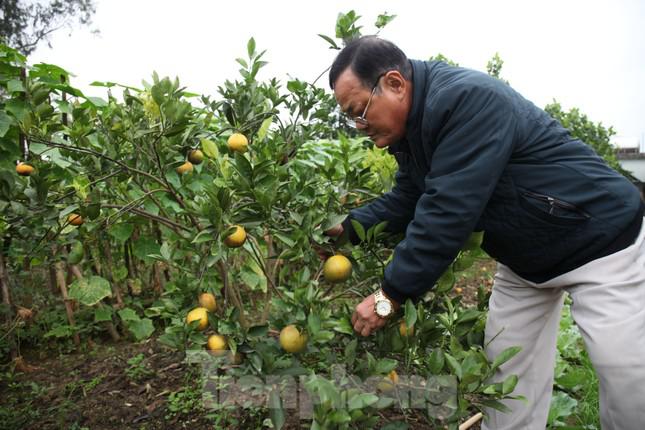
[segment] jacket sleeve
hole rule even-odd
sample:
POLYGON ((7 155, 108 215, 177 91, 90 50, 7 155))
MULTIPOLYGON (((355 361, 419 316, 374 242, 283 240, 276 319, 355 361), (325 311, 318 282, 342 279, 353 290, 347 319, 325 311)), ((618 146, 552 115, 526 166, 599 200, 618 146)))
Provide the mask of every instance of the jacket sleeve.
POLYGON ((387 221, 386 231, 393 233, 397 233, 404 232, 407 226, 413 217, 417 201, 422 192, 414 185, 409 176, 407 170, 399 168, 395 177, 395 185, 391 190, 365 206, 352 210, 343 223, 344 231, 348 232, 348 238, 354 245, 360 242, 351 223, 352 218, 359 221, 365 229, 384 221, 387 221))
POLYGON ((401 304, 408 298, 415 300, 433 287, 438 279, 455 258, 475 227, 512 153, 515 118, 511 103, 502 91, 490 85, 462 85, 458 88, 445 88, 435 95, 432 102, 426 102, 426 113, 423 125, 423 142, 437 142, 433 154, 431 168, 425 179, 425 190, 417 201, 413 219, 407 227, 405 238, 395 248, 392 260, 386 268, 382 288, 387 295, 401 304))

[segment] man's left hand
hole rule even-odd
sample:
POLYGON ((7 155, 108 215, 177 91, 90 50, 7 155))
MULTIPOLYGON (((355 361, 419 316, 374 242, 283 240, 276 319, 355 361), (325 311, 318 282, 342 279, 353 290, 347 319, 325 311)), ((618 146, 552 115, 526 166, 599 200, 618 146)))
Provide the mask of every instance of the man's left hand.
POLYGON ((374 312, 375 300, 374 295, 372 294, 367 297, 359 304, 356 307, 351 319, 354 330, 359 334, 363 336, 368 336, 385 325, 386 323, 386 318, 381 318, 374 312))

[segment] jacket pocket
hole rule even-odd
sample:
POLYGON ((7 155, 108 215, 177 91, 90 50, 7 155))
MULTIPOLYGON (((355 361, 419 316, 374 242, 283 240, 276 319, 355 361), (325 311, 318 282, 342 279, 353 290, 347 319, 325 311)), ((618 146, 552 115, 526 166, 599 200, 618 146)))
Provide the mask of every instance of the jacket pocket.
POLYGON ((532 215, 548 223, 556 225, 569 226, 579 224, 584 222, 592 217, 580 208, 573 204, 550 196, 524 189, 520 189, 518 198, 521 207, 532 215))

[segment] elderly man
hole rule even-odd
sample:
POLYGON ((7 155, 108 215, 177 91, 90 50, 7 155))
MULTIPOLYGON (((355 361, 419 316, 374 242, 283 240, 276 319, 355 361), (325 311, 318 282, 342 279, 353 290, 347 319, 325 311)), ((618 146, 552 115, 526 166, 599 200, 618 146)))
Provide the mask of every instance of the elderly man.
POLYGON ((637 188, 610 167, 587 145, 571 136, 563 126, 503 82, 479 72, 451 66, 441 62, 409 60, 396 45, 376 37, 363 37, 348 44, 338 55, 330 70, 329 80, 339 106, 353 124, 368 135, 377 147, 385 148, 396 157, 399 165, 394 189, 367 205, 350 212, 348 220, 326 232, 333 236, 346 235, 355 243, 359 242, 349 220, 357 220, 367 228, 385 220, 391 232, 405 232, 405 238, 396 246, 391 263, 387 266, 381 288, 358 304, 352 319, 355 331, 366 337, 384 325, 386 320, 406 298, 416 299, 432 288, 473 231, 484 231, 482 248, 498 262, 486 330, 489 357, 494 357, 505 348, 519 344, 523 350, 499 370, 499 379, 515 373, 520 377, 515 393, 526 396, 528 404, 518 401, 506 402, 513 412, 505 415, 490 409, 484 426, 491 429, 545 429, 552 389, 558 324, 565 291, 573 297, 572 314, 579 327, 600 381, 602 428, 632 430, 645 426, 645 231, 641 231, 643 208, 637 188))

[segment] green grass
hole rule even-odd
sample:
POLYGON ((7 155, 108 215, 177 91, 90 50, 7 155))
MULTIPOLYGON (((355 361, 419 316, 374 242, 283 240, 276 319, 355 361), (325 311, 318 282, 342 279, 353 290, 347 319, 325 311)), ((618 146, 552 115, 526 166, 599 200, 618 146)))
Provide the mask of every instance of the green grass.
POLYGON ((549 415, 548 429, 600 429, 598 389, 598 380, 594 369, 587 353, 584 349, 584 343, 570 312, 570 301, 567 297, 563 311, 558 338, 558 353, 555 370, 554 394, 549 415))

